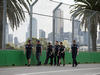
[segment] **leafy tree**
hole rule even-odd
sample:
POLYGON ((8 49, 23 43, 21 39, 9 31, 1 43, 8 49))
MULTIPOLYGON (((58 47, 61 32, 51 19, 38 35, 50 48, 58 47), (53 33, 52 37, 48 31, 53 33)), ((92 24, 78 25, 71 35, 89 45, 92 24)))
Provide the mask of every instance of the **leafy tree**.
MULTIPOLYGON (((6 0, 7 2, 7 17, 9 21, 11 28, 14 30, 15 27, 17 29, 18 28, 20 23, 24 21, 25 21, 25 12, 23 10, 23 6, 29 13, 29 6, 27 6, 31 3, 29 2, 33 0, 6 0)), ((3 27, 3 0, 0 0, 0 50, 2 47, 2 37, 3 33, 2 35, 3 27)))
POLYGON ((75 4, 70 7, 73 7, 71 11, 72 14, 76 12, 77 13, 73 16, 80 18, 79 19, 81 18, 82 19, 81 23, 81 27, 84 27, 86 31, 88 28, 89 21, 88 20, 91 15, 96 11, 99 11, 97 13, 93 15, 90 21, 90 33, 92 40, 92 50, 95 51, 97 50, 96 47, 97 31, 98 24, 99 26, 100 24, 100 12, 99 14, 100 10, 100 0, 75 0, 76 4, 75 4))

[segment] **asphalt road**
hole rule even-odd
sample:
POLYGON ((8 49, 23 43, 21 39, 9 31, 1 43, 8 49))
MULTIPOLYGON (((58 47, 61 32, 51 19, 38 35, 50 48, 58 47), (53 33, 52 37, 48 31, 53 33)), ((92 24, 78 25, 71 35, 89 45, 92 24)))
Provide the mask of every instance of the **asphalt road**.
POLYGON ((80 64, 76 67, 72 67, 71 65, 67 65, 63 67, 62 64, 60 67, 56 66, 48 66, 50 65, 46 66, 31 66, 29 67, 25 66, 17 67, 19 66, 15 67, 0 67, 0 75, 100 75, 100 64, 80 64))

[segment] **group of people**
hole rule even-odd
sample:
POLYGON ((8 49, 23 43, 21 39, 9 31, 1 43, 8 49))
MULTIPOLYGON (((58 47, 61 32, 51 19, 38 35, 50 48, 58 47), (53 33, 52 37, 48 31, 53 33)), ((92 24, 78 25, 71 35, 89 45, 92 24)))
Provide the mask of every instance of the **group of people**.
MULTIPOLYGON (((61 41, 59 46, 59 42, 57 40, 54 47, 53 48, 53 44, 52 46, 50 42, 48 42, 48 44, 46 54, 46 59, 44 65, 47 65, 48 63, 49 58, 50 60, 50 64, 52 67, 53 63, 53 57, 54 59, 54 67, 55 65, 60 66, 61 62, 61 58, 63 58, 63 66, 65 66, 65 47, 61 41)), ((72 67, 76 67, 78 64, 76 60, 76 56, 79 55, 79 48, 78 50, 79 47, 76 43, 75 39, 74 41, 73 39, 73 44, 71 46, 71 50, 70 48, 69 53, 72 52, 72 56, 73 62, 72 67)), ((31 39, 30 41, 29 39, 28 44, 25 45, 24 54, 26 54, 26 56, 29 64, 27 65, 30 66, 31 59, 30 59, 32 51, 33 49, 33 56, 35 54, 34 51, 33 46, 31 42, 31 39), (26 53, 25 52, 26 50, 26 53)), ((40 57, 42 54, 42 45, 41 45, 39 40, 37 40, 37 43, 35 47, 36 56, 37 62, 37 66, 41 65, 40 57)))

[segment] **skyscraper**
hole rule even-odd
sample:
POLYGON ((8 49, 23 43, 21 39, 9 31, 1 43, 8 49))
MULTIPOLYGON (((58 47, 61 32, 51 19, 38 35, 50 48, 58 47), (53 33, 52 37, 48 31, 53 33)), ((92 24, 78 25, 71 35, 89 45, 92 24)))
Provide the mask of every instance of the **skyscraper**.
POLYGON ((6 27, 5 31, 6 31, 5 35, 6 35, 5 39, 5 43, 8 43, 8 41, 9 29, 8 23, 7 22, 6 27))
POLYGON ((18 47, 18 38, 16 37, 15 36, 14 41, 15 47, 18 47))
POLYGON ((26 41, 29 37, 29 34, 30 33, 26 32, 26 41))
POLYGON ((29 37, 29 26, 27 29, 26 36, 26 41, 29 37))
POLYGON ((55 16, 60 18, 55 18, 55 39, 59 41, 62 41, 63 39, 63 34, 64 36, 63 31, 63 27, 64 23, 63 19, 61 19, 63 16, 63 11, 60 9, 59 9, 55 11, 55 16))
POLYGON ((32 21, 32 37, 38 38, 37 37, 37 21, 33 16, 32 21))
MULTIPOLYGON (((38 38, 37 37, 37 21, 33 16, 32 21, 32 37, 38 38)), ((26 41, 27 39, 28 38, 30 37, 30 27, 28 27, 26 34, 26 41)))
POLYGON ((100 45, 100 30, 98 33, 98 42, 100 45))
POLYGON ((45 31, 44 31, 40 29, 39 32, 39 38, 45 38, 45 31))
POLYGON ((13 34, 9 34, 8 37, 8 41, 9 43, 13 43, 13 34))
POLYGON ((74 21, 74 41, 75 39, 78 43, 79 42, 79 38, 80 30, 80 21, 76 20, 78 21, 74 21))
POLYGON ((48 34, 48 42, 51 42, 52 44, 53 38, 53 33, 52 32, 48 34))

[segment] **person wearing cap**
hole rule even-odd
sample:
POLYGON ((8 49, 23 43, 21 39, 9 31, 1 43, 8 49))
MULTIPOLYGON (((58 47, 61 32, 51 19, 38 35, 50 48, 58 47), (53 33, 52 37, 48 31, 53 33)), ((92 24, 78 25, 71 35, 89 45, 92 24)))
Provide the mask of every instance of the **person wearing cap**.
POLYGON ((58 51, 60 46, 58 41, 56 41, 56 43, 54 47, 54 67, 57 63, 57 66, 59 64, 59 60, 58 51))
POLYGON ((24 53, 24 55, 26 50, 26 57, 28 61, 28 66, 30 66, 31 58, 31 53, 33 49, 33 56, 34 54, 33 45, 31 43, 31 39, 30 41, 29 39, 28 44, 25 45, 24 53))
POLYGON ((61 60, 62 57, 63 59, 63 66, 65 66, 65 47, 61 41, 60 44, 60 45, 58 53, 59 53, 59 62, 58 66, 60 66, 61 60))
POLYGON ((51 62, 50 63, 52 67, 53 63, 53 47, 49 41, 47 48, 47 50, 46 54, 47 52, 46 56, 46 60, 44 64, 45 65, 47 65, 49 59, 49 57, 51 62))
POLYGON ((37 43, 35 48, 36 52, 37 65, 37 66, 41 65, 40 56, 41 54, 42 56, 42 45, 41 45, 39 40, 37 40, 37 43))
POLYGON ((71 49, 69 50, 69 54, 72 50, 72 58, 73 60, 72 67, 76 67, 78 64, 76 60, 76 56, 79 55, 79 46, 77 45, 75 40, 73 40, 73 44, 71 45, 71 49))

